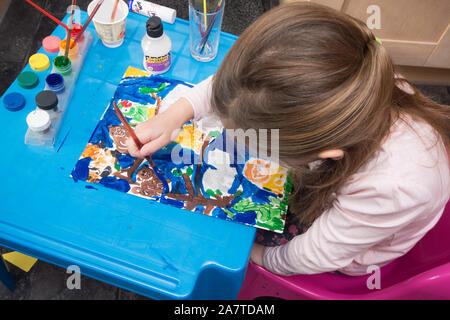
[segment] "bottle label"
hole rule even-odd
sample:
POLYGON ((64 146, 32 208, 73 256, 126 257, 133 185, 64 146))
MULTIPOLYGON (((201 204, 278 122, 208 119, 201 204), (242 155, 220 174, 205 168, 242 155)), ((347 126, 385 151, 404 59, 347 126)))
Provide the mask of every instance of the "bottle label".
POLYGON ((157 72, 165 71, 166 70, 170 67, 171 61, 171 54, 170 52, 166 55, 165 55, 158 57, 151 57, 146 55, 145 58, 145 63, 144 63, 146 70, 152 72, 152 71, 157 72))

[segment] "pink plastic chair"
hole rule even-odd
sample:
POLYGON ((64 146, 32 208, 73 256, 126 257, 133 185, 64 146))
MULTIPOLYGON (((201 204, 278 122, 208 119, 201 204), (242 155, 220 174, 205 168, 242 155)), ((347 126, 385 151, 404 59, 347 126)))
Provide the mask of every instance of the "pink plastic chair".
POLYGON ((450 201, 449 201, 439 222, 407 254, 380 269, 381 289, 368 289, 367 280, 372 274, 355 277, 330 273, 311 275, 282 276, 271 273, 265 269, 250 262, 244 282, 237 299, 249 300, 261 297, 272 297, 291 300, 304 299, 450 299, 450 201))

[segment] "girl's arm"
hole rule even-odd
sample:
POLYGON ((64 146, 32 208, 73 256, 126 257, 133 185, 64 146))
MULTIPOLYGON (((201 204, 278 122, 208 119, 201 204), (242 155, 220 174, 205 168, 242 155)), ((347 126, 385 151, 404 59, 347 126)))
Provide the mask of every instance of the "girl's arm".
POLYGON ((190 102, 192 107, 194 111, 194 120, 198 120, 212 113, 210 101, 212 86, 212 76, 211 76, 201 82, 187 92, 184 97, 190 102))
MULTIPOLYGON (((375 245, 381 244, 389 246, 394 234, 421 215, 430 211, 433 197, 425 186, 406 180, 399 183, 392 181, 392 175, 386 174, 374 175, 362 182, 353 184, 345 193, 340 195, 329 210, 323 213, 304 234, 298 235, 284 245, 273 247, 265 247, 262 253, 263 266, 274 273, 285 275, 300 274, 314 274, 339 270, 344 273, 352 274, 353 266, 372 265, 371 261, 383 261, 390 262, 398 252, 380 252, 371 250, 375 245)), ((400 245, 396 250, 407 251, 416 243, 413 241, 400 245)), ((424 226, 424 232, 432 226, 424 226)), ((361 273, 360 267, 355 273, 361 273)), ((256 257, 258 252, 252 252, 256 257)), ((259 251, 260 247, 253 250, 259 251)))

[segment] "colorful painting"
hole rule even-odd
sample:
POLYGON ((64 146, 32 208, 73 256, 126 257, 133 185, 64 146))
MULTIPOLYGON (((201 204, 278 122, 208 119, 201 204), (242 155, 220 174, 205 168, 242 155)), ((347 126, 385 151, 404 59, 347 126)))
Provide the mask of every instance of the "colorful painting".
MULTIPOLYGON (((129 135, 113 110, 112 99, 89 140, 71 175, 75 181, 81 180, 100 185, 167 205, 223 219, 277 232, 283 232, 287 203, 287 197, 291 189, 291 183, 286 169, 269 161, 255 157, 247 150, 240 152, 237 146, 230 151, 227 147, 227 135, 219 119, 213 116, 199 121, 192 121, 185 124, 174 141, 151 156, 152 164, 143 159, 134 158, 129 155, 125 143, 129 135)), ((164 111, 192 86, 184 82, 157 76, 150 76, 143 71, 130 67, 119 84, 113 98, 132 127, 164 111)))

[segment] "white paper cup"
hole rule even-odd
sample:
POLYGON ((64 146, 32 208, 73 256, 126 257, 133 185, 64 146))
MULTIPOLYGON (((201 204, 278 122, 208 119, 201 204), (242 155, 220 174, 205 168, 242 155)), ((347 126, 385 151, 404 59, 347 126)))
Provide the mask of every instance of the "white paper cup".
MULTIPOLYGON (((119 47, 123 43, 126 27, 126 19, 129 11, 127 5, 123 0, 119 0, 114 20, 111 23, 111 16, 116 0, 105 0, 92 20, 96 30, 104 45, 111 48, 119 47)), ((89 5, 87 11, 90 16, 99 0, 94 0, 89 5)))

